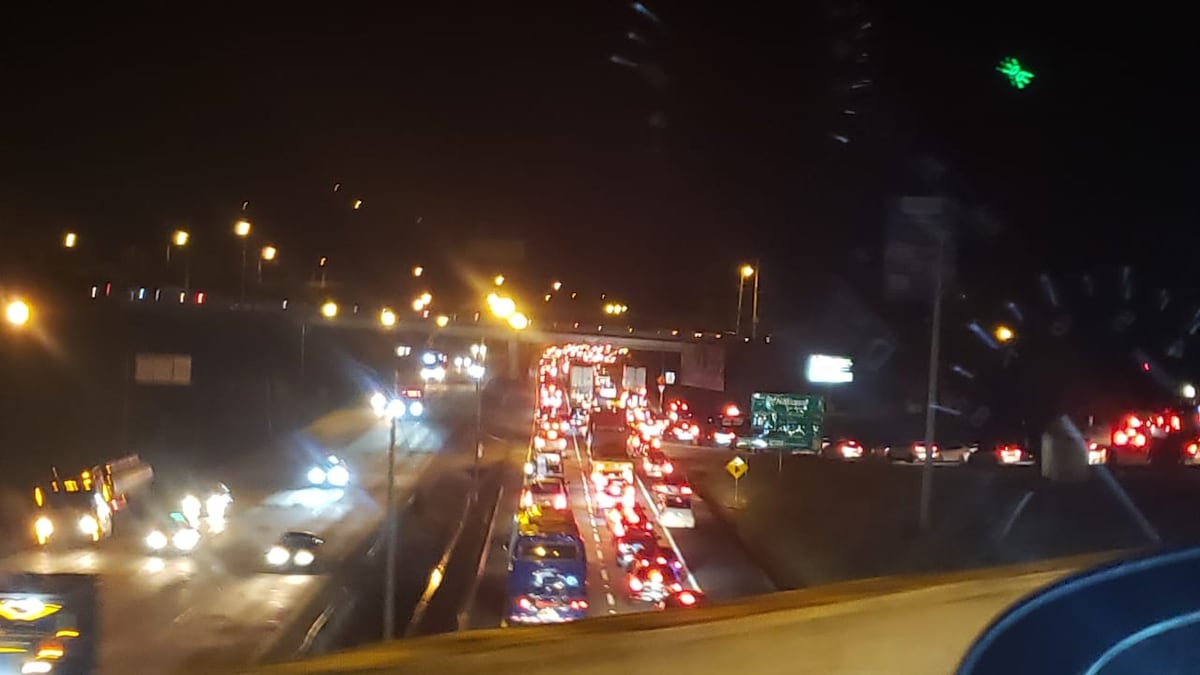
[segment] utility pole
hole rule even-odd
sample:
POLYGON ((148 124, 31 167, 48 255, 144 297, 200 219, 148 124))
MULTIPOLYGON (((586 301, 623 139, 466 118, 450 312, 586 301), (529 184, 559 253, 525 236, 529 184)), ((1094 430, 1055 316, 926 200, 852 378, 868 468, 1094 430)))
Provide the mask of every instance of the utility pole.
POLYGON ((735 326, 735 336, 740 336, 740 329, 743 306, 745 275, 739 272, 738 278, 739 280, 738 287, 737 312, 735 326))
POLYGON ((938 406, 938 382, 940 339, 941 309, 944 278, 946 237, 944 233, 937 233, 938 241, 932 311, 928 382, 924 442, 925 454, 921 485, 919 519, 922 530, 930 527, 930 515, 934 461, 933 456, 933 449, 935 434, 936 410, 938 406))
POLYGON ((387 476, 386 543, 386 555, 384 589, 383 640, 392 640, 395 635, 395 592, 396 542, 396 522, 397 518, 395 500, 395 460, 397 419, 389 414, 389 435, 387 476))
POLYGON ((761 261, 756 259, 752 295, 752 340, 756 340, 757 336, 757 328, 759 320, 758 314, 759 294, 759 281, 761 274, 761 261))

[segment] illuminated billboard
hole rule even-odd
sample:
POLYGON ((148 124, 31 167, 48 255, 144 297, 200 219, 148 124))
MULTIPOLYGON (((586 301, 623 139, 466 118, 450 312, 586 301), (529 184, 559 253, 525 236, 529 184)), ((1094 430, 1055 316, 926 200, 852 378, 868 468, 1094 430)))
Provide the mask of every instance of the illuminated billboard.
POLYGON ((805 371, 807 380, 811 383, 836 384, 853 382, 853 363, 850 358, 818 354, 813 354, 808 357, 805 371))

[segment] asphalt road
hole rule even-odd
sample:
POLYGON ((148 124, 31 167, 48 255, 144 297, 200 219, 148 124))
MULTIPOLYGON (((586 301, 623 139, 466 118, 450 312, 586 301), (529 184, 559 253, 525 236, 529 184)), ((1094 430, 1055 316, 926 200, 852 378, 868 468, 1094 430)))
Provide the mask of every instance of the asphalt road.
MULTIPOLYGON (((749 560, 735 536, 714 519, 707 505, 699 498, 693 502, 696 528, 665 528, 656 521, 655 528, 660 539, 675 550, 677 557, 684 562, 686 586, 703 591, 710 600, 730 600, 774 591, 768 578, 749 560)), ((626 573, 616 562, 613 538, 602 511, 596 505, 594 490, 586 476, 587 447, 572 437, 564 456, 564 468, 568 482, 568 502, 584 540, 588 564, 588 597, 590 618, 653 610, 652 605, 631 599, 626 588, 626 573)), ((517 510, 521 484, 519 474, 527 447, 520 447, 510 454, 508 461, 512 467, 499 502, 495 507, 495 523, 488 544, 488 554, 479 570, 478 591, 463 624, 468 628, 486 628, 501 626, 507 610, 505 591, 507 564, 505 548, 517 510)), ((650 515, 657 516, 649 499, 653 481, 639 475, 636 499, 650 515)))
MULTIPOLYGON (((335 572, 346 562, 354 562, 371 544, 385 512, 387 425, 359 411, 334 413, 290 440, 231 465, 225 478, 234 491, 235 502, 223 531, 207 536, 190 556, 172 557, 151 556, 144 548, 141 527, 126 521, 122 533, 96 546, 77 549, 26 550, 0 560, 0 569, 7 571, 92 573, 100 576, 100 673, 218 672, 259 661, 280 649, 278 642, 323 601, 335 572), (326 539, 311 575, 269 573, 263 555, 281 533, 288 530, 308 530, 326 539), (352 470, 352 483, 345 490, 304 487, 304 472, 314 458, 333 453, 344 459, 352 470), (343 445, 326 444, 326 439, 353 438, 343 445)), ((396 474, 399 503, 410 505, 436 458, 467 424, 459 411, 468 407, 453 394, 442 401, 430 399, 430 408, 442 407, 454 413, 424 421, 406 421, 399 427, 396 474)), ((425 579, 428 572, 409 565, 400 567, 401 574, 425 579)))

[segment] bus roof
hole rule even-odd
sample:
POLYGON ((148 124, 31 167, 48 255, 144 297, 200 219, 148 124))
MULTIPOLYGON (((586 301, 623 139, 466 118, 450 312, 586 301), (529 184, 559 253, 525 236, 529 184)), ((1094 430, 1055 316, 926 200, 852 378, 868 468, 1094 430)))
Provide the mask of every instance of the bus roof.
POLYGON ((534 507, 522 511, 518 516, 518 535, 522 537, 579 537, 579 532, 572 514, 568 512, 553 510, 544 510, 534 507))

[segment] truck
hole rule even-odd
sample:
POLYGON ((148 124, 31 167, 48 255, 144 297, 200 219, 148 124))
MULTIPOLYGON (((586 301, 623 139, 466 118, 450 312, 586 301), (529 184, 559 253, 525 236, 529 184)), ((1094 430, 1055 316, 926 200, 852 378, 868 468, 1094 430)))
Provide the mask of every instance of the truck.
POLYGON ((646 392, 646 367, 625 365, 623 368, 622 385, 623 389, 627 391, 644 395, 646 392))
POLYGON ((603 410, 594 412, 590 416, 588 433, 589 469, 590 478, 598 491, 603 492, 611 480, 631 485, 633 479, 634 464, 628 454, 627 445, 629 429, 624 411, 616 410, 603 410))
POLYGON ((34 487, 35 510, 32 527, 37 545, 44 546, 54 543, 72 544, 97 542, 112 535, 114 527, 114 515, 128 508, 130 500, 147 489, 153 477, 153 469, 136 455, 129 455, 99 464, 76 475, 60 477, 56 468, 52 471, 53 479, 46 484, 34 487))
POLYGON ((45 673, 80 675, 96 672, 98 668, 97 650, 98 636, 97 578, 91 575, 75 574, 15 574, 0 576, 0 673, 45 673))
POLYGON ((736 442, 738 447, 754 449, 766 449, 784 451, 809 451, 816 452, 821 449, 821 434, 824 410, 824 400, 820 396, 783 393, 754 392, 751 396, 748 434, 739 435, 736 442))
POLYGON ((572 365, 570 369, 569 396, 573 406, 584 407, 590 405, 594 397, 595 373, 593 366, 589 365, 572 365))

